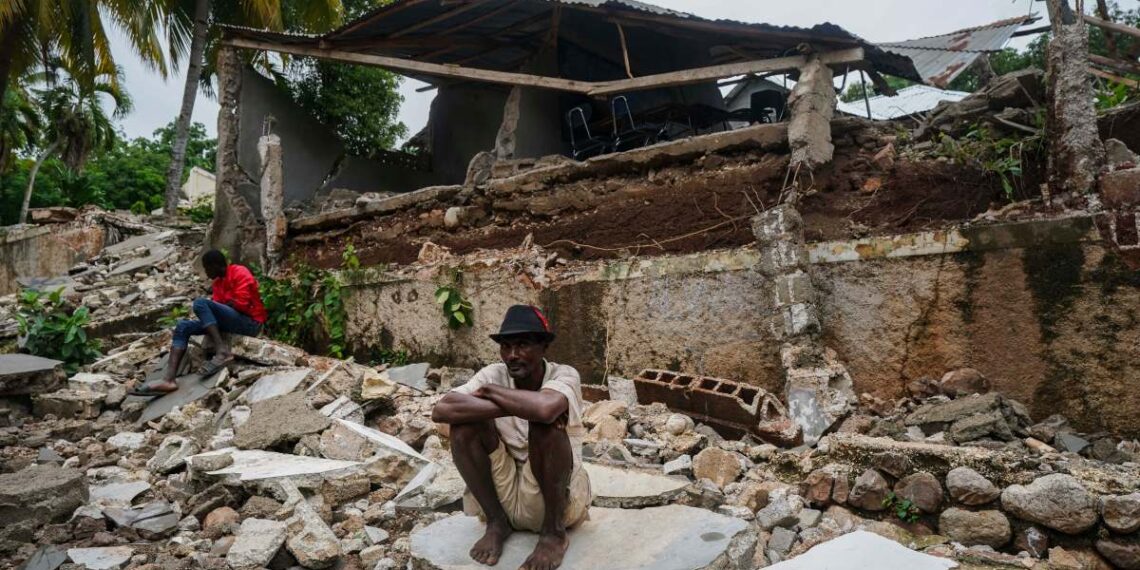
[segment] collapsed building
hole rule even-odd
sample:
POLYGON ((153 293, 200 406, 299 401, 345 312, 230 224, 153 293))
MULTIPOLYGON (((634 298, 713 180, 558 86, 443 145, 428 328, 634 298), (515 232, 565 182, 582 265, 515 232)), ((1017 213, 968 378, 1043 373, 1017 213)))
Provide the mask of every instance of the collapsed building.
MULTIPOLYGON (((1058 178, 1048 142, 1023 140, 1036 114, 1055 99, 1042 72, 1031 70, 993 79, 977 92, 934 108, 917 128, 835 114, 834 75, 860 69, 885 90, 882 73, 944 87, 983 50, 960 49, 929 65, 826 24, 807 29, 709 20, 633 2, 492 1, 461 3, 403 0, 317 38, 229 27, 218 67, 220 103, 216 217, 202 239, 239 260, 285 274, 302 264, 335 269, 350 244, 365 268, 346 279, 347 336, 359 363, 378 350, 405 350, 424 363, 389 369, 322 357, 258 338, 237 346, 238 367, 149 404, 124 396, 125 386, 156 375, 169 335, 137 322, 132 336, 119 312, 145 298, 160 312, 193 296, 174 289, 193 261, 198 230, 139 227, 128 245, 85 256, 70 285, 82 297, 106 305, 106 335, 129 341, 67 384, 50 362, 0 375, 6 398, 31 398, 31 407, 9 404, 0 498, 10 497, 20 520, 0 548, 58 562, 113 558, 109 566, 452 567, 477 535, 469 520, 452 514, 464 488, 446 451, 446 433, 429 421, 432 402, 498 356, 488 338, 506 307, 523 302, 545 307, 560 334, 549 357, 579 369, 586 384, 589 470, 595 485, 595 519, 575 542, 565 567, 603 567, 649 519, 662 531, 629 556, 651 567, 665 557, 690 568, 754 568, 818 552, 844 535, 887 558, 880 536, 924 554, 909 565, 1055 568, 1140 567, 1137 397, 1122 380, 1136 376, 1137 222, 1140 107, 1124 105, 1082 126, 1108 147, 1093 187, 1082 190, 1058 178), (357 158, 237 58, 243 48, 380 66, 430 82, 439 91, 415 153, 383 151, 357 158), (717 79, 790 73, 796 81, 771 114, 725 108, 717 79), (438 286, 455 286, 472 306, 473 326, 452 329, 439 317, 438 286), (968 155, 1000 139, 1014 143, 1019 172, 1014 180, 968 155), (656 108, 667 109, 640 143, 618 148, 624 115, 633 129, 656 108), (83 479, 89 496, 35 502, 83 479), (591 148, 584 126, 614 133, 606 148, 591 148), (979 124, 993 130, 993 140, 969 146, 979 124), (584 104, 599 116, 574 122, 584 104), (29 548, 30 539, 72 547, 29 548), (123 275, 110 292, 98 280, 123 275)), ((967 38, 1015 33, 1029 18, 980 28, 967 38)))

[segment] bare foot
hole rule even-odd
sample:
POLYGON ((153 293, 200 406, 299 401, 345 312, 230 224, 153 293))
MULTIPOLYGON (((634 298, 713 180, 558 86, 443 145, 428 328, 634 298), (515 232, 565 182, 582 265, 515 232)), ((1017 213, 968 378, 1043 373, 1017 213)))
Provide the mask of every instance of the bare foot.
POLYGON ((145 387, 147 390, 155 392, 168 393, 178 390, 179 386, 174 380, 164 380, 145 387))
POLYGON ((497 523, 489 521, 484 536, 474 544, 469 553, 472 559, 480 563, 490 566, 497 564, 502 553, 504 543, 513 531, 509 523, 503 522, 497 523))
POLYGON ((554 570, 560 566, 569 544, 569 538, 565 531, 554 533, 545 533, 541 535, 535 548, 519 570, 554 570))

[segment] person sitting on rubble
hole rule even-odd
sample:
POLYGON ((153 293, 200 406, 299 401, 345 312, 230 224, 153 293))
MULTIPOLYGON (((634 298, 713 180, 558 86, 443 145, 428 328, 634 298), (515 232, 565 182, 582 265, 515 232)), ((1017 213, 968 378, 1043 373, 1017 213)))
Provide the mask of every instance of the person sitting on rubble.
POLYGON ((199 372, 204 378, 212 375, 234 360, 231 350, 222 337, 222 333, 256 336, 267 319, 267 313, 260 295, 258 282, 247 267, 229 263, 223 253, 217 250, 209 250, 202 255, 202 264, 206 275, 213 280, 211 288, 212 299, 198 298, 193 301, 192 308, 197 319, 180 319, 174 328, 172 345, 163 379, 159 382, 135 390, 131 394, 142 396, 162 395, 177 390, 178 386, 175 380, 183 357, 187 349, 190 337, 205 334, 213 342, 214 356, 203 365, 199 372))
POLYGON ((505 541, 514 530, 538 531, 540 539, 520 570, 552 570, 560 565, 570 542, 567 531, 587 518, 592 496, 589 479, 581 461, 581 446, 585 430, 580 419, 583 407, 579 374, 574 368, 547 361, 544 356, 555 336, 539 308, 526 305, 510 306, 498 333, 490 336, 499 345, 502 362, 484 367, 467 383, 451 390, 433 407, 432 421, 449 424, 452 454, 456 466, 469 489, 463 500, 466 513, 482 517, 488 524, 484 535, 470 550, 471 558, 490 567, 498 563, 505 541))

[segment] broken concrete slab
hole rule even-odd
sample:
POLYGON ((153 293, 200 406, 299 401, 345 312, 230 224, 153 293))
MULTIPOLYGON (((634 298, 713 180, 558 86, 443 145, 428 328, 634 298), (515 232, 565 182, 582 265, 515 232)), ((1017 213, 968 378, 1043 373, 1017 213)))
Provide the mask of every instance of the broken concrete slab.
POLYGON ((682 495, 685 489, 690 483, 689 479, 673 477, 631 469, 626 469, 591 463, 584 463, 583 467, 589 475, 590 485, 594 495, 593 505, 601 507, 624 508, 639 508, 667 504, 682 495))
POLYGON ((250 404, 294 392, 313 372, 312 368, 295 368, 265 375, 260 378, 244 392, 242 399, 250 404))
MULTIPOLYGON (((143 411, 138 421, 141 424, 161 418, 175 408, 184 406, 200 399, 212 390, 221 379, 225 378, 226 372, 221 372, 208 377, 197 374, 190 374, 179 377, 176 381, 179 387, 176 391, 158 398, 150 402, 143 411)), ((135 397, 128 397, 128 402, 135 397)))
POLYGON ((859 530, 839 537, 816 546, 796 558, 770 566, 771 570, 862 570, 868 568, 905 568, 909 570, 942 570, 959 566, 955 561, 916 552, 896 542, 870 532, 859 530))
POLYGON ((146 540, 156 540, 170 536, 177 528, 180 518, 173 510, 170 504, 164 501, 155 501, 138 509, 130 526, 138 532, 146 540))
POLYGON ((334 420, 338 419, 358 424, 363 424, 365 417, 362 407, 358 404, 354 402, 347 396, 342 395, 323 407, 319 411, 321 414, 334 420))
POLYGON ((40 525, 65 520, 81 505, 88 500, 88 491, 83 473, 51 464, 42 464, 28 467, 15 473, 0 474, 0 521, 5 522, 0 532, 0 539, 27 532, 29 540, 31 530, 40 525))
POLYGON ((125 546, 107 547, 77 548, 67 550, 67 555, 73 563, 81 565, 90 570, 114 570, 124 567, 130 560, 134 553, 132 548, 125 546))
POLYGON ((230 335, 229 342, 234 355, 240 358, 268 366, 296 366, 305 356, 304 351, 292 346, 260 338, 238 335, 230 335))
POLYGON ((380 455, 400 454, 423 463, 430 462, 427 458, 395 436, 346 420, 334 419, 330 428, 321 435, 320 444, 321 455, 330 459, 353 461, 364 461, 380 455))
POLYGON ((50 415, 61 418, 93 419, 99 416, 102 410, 102 405, 106 398, 105 394, 67 389, 56 390, 56 391, 33 396, 33 412, 38 418, 50 415))
POLYGON ((316 569, 327 568, 335 564, 342 554, 341 545, 335 533, 320 517, 314 508, 302 500, 295 506, 293 516, 287 522, 289 532, 286 541, 286 547, 303 567, 316 569))
POLYGON ((46 545, 39 548, 24 564, 20 570, 55 570, 69 559, 66 550, 60 548, 54 545, 46 545))
POLYGON ((409 365, 386 369, 380 373, 383 378, 422 392, 429 389, 427 374, 430 367, 430 363, 416 363, 409 365))
POLYGON ((137 496, 151 488, 151 484, 145 481, 130 481, 128 482, 116 482, 103 485, 94 485, 90 487, 90 501, 94 504, 105 507, 128 507, 137 496))
POLYGON ((266 567, 286 540, 287 528, 286 523, 272 520, 249 518, 243 521, 233 543, 226 556, 226 560, 231 568, 258 567, 266 567))
POLYGON ((41 394, 54 391, 62 387, 66 378, 61 361, 24 354, 0 354, 0 396, 41 394))
POLYGON ((326 478, 333 478, 359 472, 365 467, 363 463, 302 456, 258 450, 243 450, 229 448, 192 456, 186 460, 190 471, 196 475, 200 473, 213 477, 221 477, 225 482, 236 483, 284 478, 290 479, 299 486, 305 486, 306 482, 317 485, 326 478), (233 461, 226 468, 205 471, 200 467, 202 457, 207 459, 227 454, 233 461))
POLYGON ((285 442, 294 441, 307 434, 318 433, 329 427, 331 421, 310 406, 305 392, 295 392, 260 401, 252 405, 250 418, 235 429, 234 445, 243 449, 266 449, 285 442))
POLYGON ((179 470, 185 463, 186 458, 195 454, 200 450, 199 445, 191 439, 176 435, 170 435, 165 438, 155 453, 147 462, 147 468, 157 473, 164 474, 179 470))
MULTIPOLYGON (((625 570, 660 569, 703 569, 714 563, 728 548, 733 537, 748 527, 745 521, 693 507, 671 505, 633 510, 594 507, 590 511, 590 519, 571 531, 571 541, 560 569, 567 570, 591 570, 597 568, 621 568, 625 570)), ((413 532, 411 536, 411 567, 420 570, 477 570, 485 567, 470 558, 469 549, 483 534, 486 526, 475 517, 456 514, 413 532)), ((537 542, 537 533, 516 532, 506 542, 498 567, 517 568, 526 560, 537 542)))

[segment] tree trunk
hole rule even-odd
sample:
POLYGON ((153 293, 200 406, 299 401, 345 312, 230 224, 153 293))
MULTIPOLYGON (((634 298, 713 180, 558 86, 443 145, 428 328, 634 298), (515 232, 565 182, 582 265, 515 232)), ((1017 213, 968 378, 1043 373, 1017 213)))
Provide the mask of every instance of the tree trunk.
POLYGON ((36 161, 30 171, 28 184, 24 196, 18 220, 19 225, 26 223, 31 197, 38 172, 43 163, 52 155, 62 142, 62 139, 56 139, 44 152, 36 161))
POLYGON ((194 26, 189 57, 189 63, 180 112, 176 122, 171 161, 168 170, 165 196, 164 213, 169 216, 176 215, 190 124, 204 61, 204 54, 209 26, 210 0, 195 0, 194 26))
POLYGON ((12 62, 15 50, 17 39, 17 35, 15 32, 16 25, 13 23, 6 28, 0 29, 0 63, 0 104, 4 101, 12 70, 12 62))

